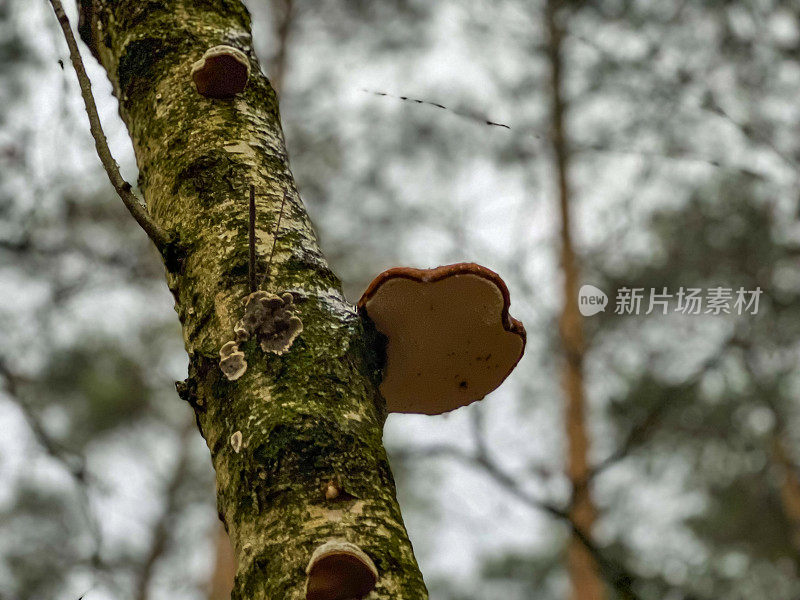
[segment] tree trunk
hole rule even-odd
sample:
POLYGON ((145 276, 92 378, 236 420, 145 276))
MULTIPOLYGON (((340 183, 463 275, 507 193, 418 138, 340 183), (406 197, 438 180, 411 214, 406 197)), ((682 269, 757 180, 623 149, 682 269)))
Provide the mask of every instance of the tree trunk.
POLYGON ((272 87, 279 96, 283 93, 288 63, 289 39, 295 15, 294 0, 272 0, 272 6, 273 30, 275 35, 277 46, 275 53, 270 63, 270 74, 272 87))
POLYGON ((167 279, 183 329, 185 345, 190 358, 189 378, 178 387, 195 409, 198 426, 209 447, 216 474, 218 512, 230 536, 238 566, 232 599, 305 599, 305 569, 313 550, 331 538, 344 538, 358 545, 375 562, 380 578, 370 598, 420 600, 428 597, 403 524, 382 440, 385 406, 377 391, 379 365, 363 323, 343 296, 339 281, 324 260, 290 172, 280 124, 276 96, 253 55, 249 15, 239 0, 81 0, 81 35, 108 73, 133 145, 150 214, 163 229, 178 239, 181 253, 167 261, 167 279), (282 196, 288 195, 268 290, 275 293, 292 292, 303 324, 302 332, 285 354, 264 353, 253 339, 242 346, 249 367, 240 379, 229 382, 219 368, 219 349, 230 339, 248 293, 248 188, 252 183, 257 191, 257 252, 262 259, 269 254, 282 196), (211 46, 230 44, 248 55, 252 70, 246 90, 231 100, 212 100, 198 94, 191 80, 191 65, 211 46), (336 479, 342 492, 335 499, 326 499, 324 483, 336 479))
POLYGON ((216 531, 215 540, 215 560, 214 569, 209 583, 208 600, 230 600, 235 574, 236 567, 232 549, 228 535, 221 524, 216 531))
MULTIPOLYGON (((293 0, 272 0, 273 32, 276 40, 277 48, 269 64, 270 78, 270 83, 277 96, 280 97, 286 76, 289 46, 289 35, 294 17, 294 5, 293 0)), ((215 566, 209 584, 209 600, 229 600, 235 571, 235 563, 228 536, 224 529, 220 528, 216 533, 215 548, 215 566)))
POLYGON ((772 462, 780 467, 780 488, 779 493, 784 514, 787 520, 791 523, 792 529, 790 536, 791 541, 800 556, 800 478, 797 467, 788 450, 784 430, 779 426, 772 439, 772 462))
MULTIPOLYGON (((571 520, 586 536, 590 537, 596 513, 587 483, 589 474, 588 451, 589 444, 585 420, 585 398, 583 376, 583 366, 585 349, 581 317, 578 307, 578 290, 579 268, 573 247, 570 221, 569 152, 564 123, 562 38, 563 32, 559 17, 560 0, 548 0, 545 9, 549 36, 548 51, 551 73, 551 115, 552 141, 557 173, 557 189, 561 222, 560 239, 560 258, 563 277, 563 307, 560 320, 560 334, 564 355, 563 385, 566 403, 565 415, 568 450, 567 463, 567 474, 573 486, 573 494, 569 512, 571 520)), ((568 546, 568 567, 572 600, 602 600, 606 595, 596 562, 580 539, 573 535, 568 546)))
POLYGON ((171 526, 178 512, 180 492, 190 474, 191 452, 191 443, 193 432, 193 425, 188 419, 180 433, 180 444, 178 457, 170 479, 164 491, 164 508, 153 529, 150 548, 141 567, 135 584, 136 600, 149 600, 151 584, 155 574, 157 565, 171 544, 171 526))

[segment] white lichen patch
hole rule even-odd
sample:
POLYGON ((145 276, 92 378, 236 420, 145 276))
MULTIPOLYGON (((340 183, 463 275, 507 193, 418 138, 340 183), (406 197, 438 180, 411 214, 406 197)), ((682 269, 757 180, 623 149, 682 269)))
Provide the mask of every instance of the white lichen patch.
POLYGON ((243 316, 234 328, 235 339, 240 343, 254 337, 259 343, 263 351, 280 355, 288 351, 297 337, 303 331, 303 324, 297 313, 291 293, 285 293, 279 296, 263 291, 256 291, 248 296, 245 300, 245 311, 243 316))
POLYGON ((331 522, 338 523, 342 522, 345 516, 345 509, 331 509, 319 506, 310 506, 307 511, 306 521, 305 522, 306 526, 314 528, 319 527, 323 527, 331 522))
POLYGON ((334 288, 330 288, 324 291, 321 291, 316 294, 320 302, 333 314, 342 319, 351 318, 357 314, 353 306, 345 301, 339 291, 334 288))
POLYGON ((223 148, 227 153, 244 155, 248 157, 255 158, 256 156, 256 150, 244 141, 240 141, 236 143, 223 146, 223 148))
POLYGON ((241 449, 242 445, 242 441, 243 437, 241 431, 237 431, 231 435, 230 442, 232 447, 235 453, 239 453, 241 449))
POLYGON ((247 363, 244 357, 244 353, 239 350, 237 343, 233 341, 228 341, 220 350, 220 368, 228 380, 233 381, 239 379, 246 371, 247 367, 247 363))

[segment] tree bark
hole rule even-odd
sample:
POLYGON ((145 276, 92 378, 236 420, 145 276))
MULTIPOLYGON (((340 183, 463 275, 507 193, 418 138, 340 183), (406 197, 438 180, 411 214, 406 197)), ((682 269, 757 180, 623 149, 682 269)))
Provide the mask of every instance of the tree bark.
MULTIPOLYGON (((565 103, 563 93, 563 68, 562 45, 563 31, 559 12, 560 0, 548 0, 545 9, 549 37, 548 52, 551 74, 551 113, 552 143, 556 166, 559 212, 561 221, 560 238, 560 259, 563 278, 563 306, 559 325, 564 358, 562 381, 566 402, 565 419, 568 450, 567 461, 567 474, 573 486, 573 493, 569 511, 570 519, 583 534, 590 538, 596 515, 596 511, 590 494, 588 453, 589 443, 585 420, 585 396, 583 370, 585 347, 581 317, 578 307, 578 291, 579 267, 572 241, 570 206, 569 167, 570 157, 564 122, 565 103)), ((572 534, 568 548, 567 566, 570 580, 572 600, 602 600, 606 595, 596 562, 582 541, 572 534)))
POLYGON ((189 377, 178 389, 195 409, 198 426, 208 445, 216 474, 218 512, 229 534, 238 566, 232 599, 305 599, 305 568, 314 549, 331 538, 346 538, 368 554, 378 569, 379 581, 369 598, 423 600, 428 597, 396 501, 394 483, 382 443, 385 406, 377 391, 380 365, 369 332, 342 294, 340 283, 324 259, 289 170, 275 94, 253 54, 249 15, 239 0, 81 0, 81 36, 109 74, 122 117, 130 133, 140 173, 139 182, 151 216, 179 245, 183 252, 167 264, 167 281, 174 298, 190 360, 189 377), (249 368, 239 380, 229 382, 219 369, 219 350, 232 336, 248 292, 248 188, 256 185, 259 222, 256 228, 258 256, 268 256, 284 191, 288 195, 268 290, 293 294, 304 328, 286 354, 263 353, 254 339, 242 345, 249 368), (231 100, 214 100, 197 94, 190 75, 191 65, 211 46, 230 44, 248 55, 252 70, 246 90, 231 100), (342 493, 327 500, 323 489, 329 480, 338 480, 342 493), (235 432, 241 432, 241 447, 230 442, 235 432))
MULTIPOLYGON (((272 58, 269 62, 270 83, 277 96, 281 96, 286 76, 289 47, 289 36, 295 15, 294 6, 294 0, 272 0, 271 4, 272 8, 273 30, 276 40, 277 48, 272 58)), ((209 600, 229 600, 235 571, 234 559, 228 536, 224 529, 217 531, 215 546, 216 550, 215 565, 209 584, 209 600)))

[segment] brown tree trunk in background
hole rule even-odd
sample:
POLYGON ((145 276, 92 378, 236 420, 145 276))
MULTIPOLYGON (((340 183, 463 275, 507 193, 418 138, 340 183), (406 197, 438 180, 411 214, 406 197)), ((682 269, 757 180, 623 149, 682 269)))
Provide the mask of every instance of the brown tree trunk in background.
POLYGON ((289 38, 295 14, 294 0, 272 0, 272 9, 274 32, 276 37, 277 47, 274 55, 270 62, 270 77, 272 86, 279 97, 282 93, 286 75, 289 46, 289 38))
POLYGON ((216 530, 215 555, 216 553, 214 569, 209 585, 208 600, 230 600, 236 568, 234 556, 229 537, 222 524, 220 522, 216 530))
POLYGON ((800 477, 798 473, 797 466, 787 450, 782 432, 778 432, 772 439, 772 461, 779 466, 781 471, 780 496, 784 514, 788 521, 792 524, 791 539, 793 546, 800 552, 800 477))
MULTIPOLYGON (((557 187, 561 220, 560 243, 560 258, 564 284, 563 288, 564 302, 560 320, 560 335, 564 353, 563 383, 566 403, 565 415, 568 450, 567 473, 574 490, 569 512, 573 522, 586 536, 590 538, 596 514, 587 482, 589 473, 588 454, 589 443, 585 420, 585 398, 583 377, 584 343, 581 316, 578 309, 578 288, 579 268, 572 242, 570 216, 570 193, 568 177, 569 154, 564 125, 564 106, 562 72, 562 26, 559 20, 558 9, 561 3, 557 0, 548 0, 546 7, 546 19, 549 36, 548 55, 551 71, 551 113, 552 141, 557 173, 557 187)), ((570 600, 602 600, 606 595, 596 562, 581 541, 573 535, 569 543, 567 565, 571 586, 570 600)))
POLYGON ((194 423, 188 419, 180 434, 180 446, 178 459, 164 493, 165 506, 153 529, 151 544, 139 571, 134 588, 136 592, 136 600, 150 600, 150 588, 159 562, 167 551, 171 541, 172 529, 177 513, 180 507, 180 492, 190 474, 191 452, 191 442, 195 430, 194 423))

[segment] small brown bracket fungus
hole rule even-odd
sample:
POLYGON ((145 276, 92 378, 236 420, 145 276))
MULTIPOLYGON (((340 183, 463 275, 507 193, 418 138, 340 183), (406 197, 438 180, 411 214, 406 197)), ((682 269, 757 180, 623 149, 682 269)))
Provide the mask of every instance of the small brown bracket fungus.
POLYGON ((429 414, 441 414, 480 400, 502 383, 523 356, 527 336, 522 323, 508 315, 510 300, 507 286, 495 272, 474 263, 460 263, 431 269, 395 268, 383 272, 371 283, 358 302, 359 310, 373 321, 377 330, 388 338, 384 376, 380 389, 390 412, 429 414))
POLYGON ((191 75, 198 93, 206 97, 218 99, 230 98, 243 91, 247 83, 250 72, 250 64, 247 55, 241 51, 233 47, 225 45, 220 45, 208 49, 200 59, 192 65, 191 75))
POLYGON ((324 495, 326 500, 334 500, 339 496, 340 492, 340 485, 335 480, 331 480, 323 485, 324 495))
POLYGON ((237 341, 244 341, 253 336, 258 340, 263 351, 270 352, 280 355, 287 352, 303 329, 301 318, 295 314, 295 307, 292 294, 287 292, 279 296, 260 290, 250 294, 245 300, 245 311, 243 317, 235 326, 234 331, 237 341))
POLYGON ((311 558, 307 567, 306 600, 356 600, 364 598, 376 585, 378 578, 378 571, 370 557, 356 545, 344 540, 330 540, 316 549, 311 558))
POLYGON ((228 341, 220 350, 220 360, 219 364, 221 369, 228 380, 233 381, 238 379, 246 372, 247 366, 243 352, 239 351, 238 344, 234 341, 228 341))

